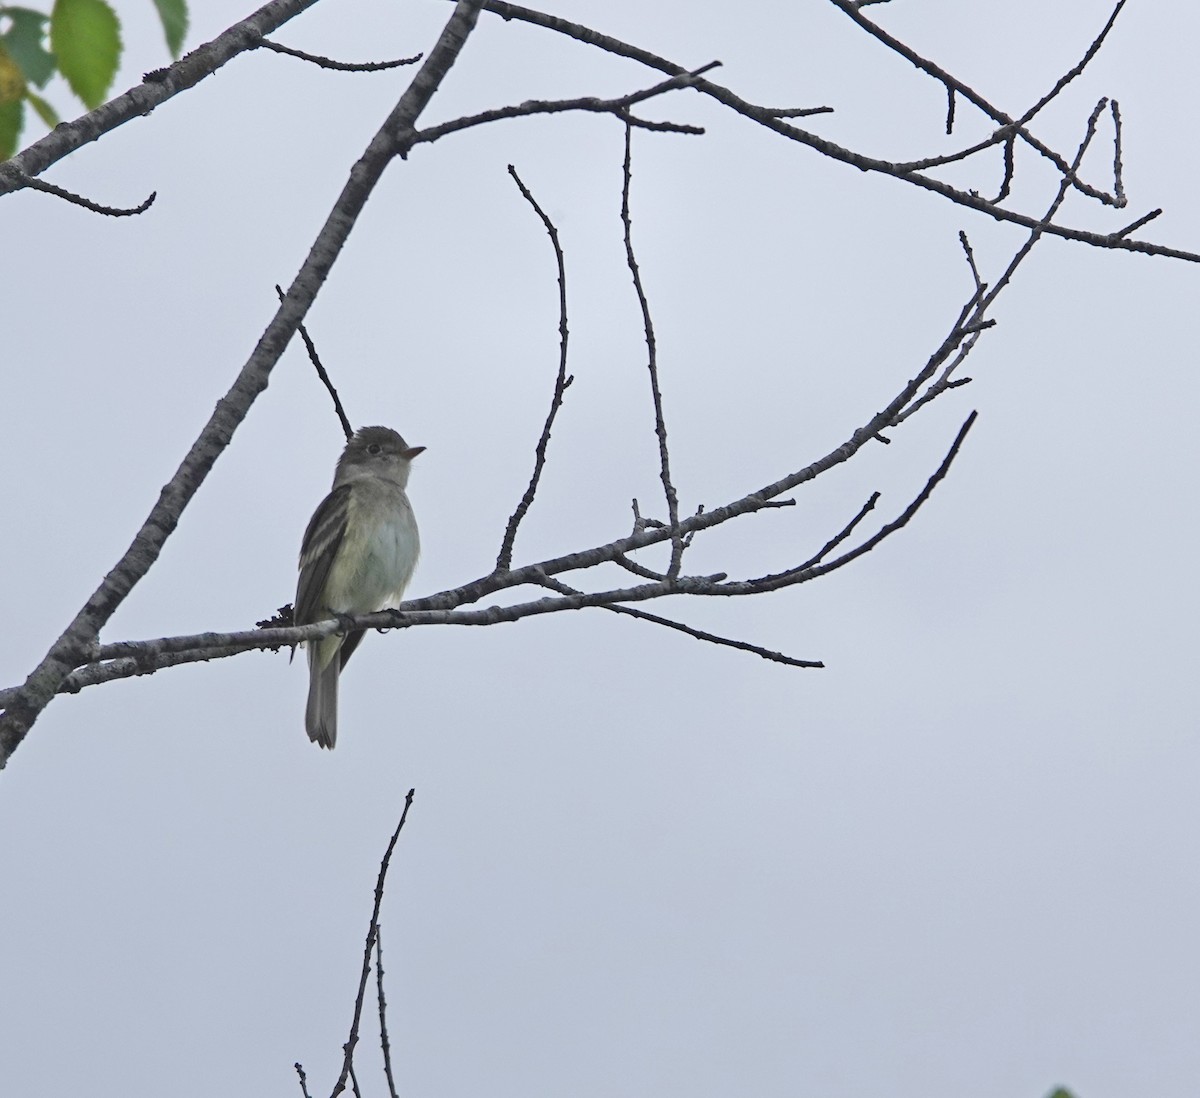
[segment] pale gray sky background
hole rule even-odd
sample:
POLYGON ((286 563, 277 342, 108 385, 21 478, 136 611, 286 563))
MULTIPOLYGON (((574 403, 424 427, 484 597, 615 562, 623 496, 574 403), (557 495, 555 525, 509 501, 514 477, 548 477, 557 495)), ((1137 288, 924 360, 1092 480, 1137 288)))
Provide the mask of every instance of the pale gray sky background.
MULTIPOLYGON (((410 786, 418 797, 395 858, 383 919, 394 1047, 405 1095, 1039 1097, 1065 1083, 1081 1098, 1194 1098, 1200 1081, 1197 650, 1195 267, 1046 239, 1002 298, 966 372, 975 379, 776 511, 749 517, 696 543, 690 569, 755 576, 807 557, 878 487, 880 522, 903 510, 972 408, 981 415, 951 475, 907 531, 828 580, 767 597, 654 606, 691 622, 829 665, 797 671, 594 610, 481 630, 421 629, 368 638, 343 681, 340 746, 328 755, 304 738, 302 662, 260 653, 94 689, 51 705, 0 782, 0 1093, 28 1098, 299 1094, 292 1063, 304 1062, 314 1095, 328 1093, 345 1039, 378 860, 410 786)), ((47 179, 113 205, 160 195, 145 217, 110 221, 29 191, 0 201, 4 385, 1 686, 20 682, 118 557, 249 353, 358 156, 411 74, 332 74, 261 50, 50 169, 47 179)), ((389 170, 307 320, 355 424, 388 423, 425 446, 410 487, 426 550, 409 593, 423 596, 486 572, 527 475, 557 362, 556 293, 549 242, 504 171, 512 161, 560 227, 569 266, 573 384, 554 436, 548 480, 516 546, 522 563, 603 542, 628 531, 630 497, 661 511, 639 315, 624 263, 618 215, 622 129, 611 117, 509 121, 421 148, 389 170)), ((986 278, 995 278, 1025 235, 898 182, 830 163, 687 91, 644 112, 709 127, 705 138, 635 133, 634 233, 656 323, 676 479, 685 509, 721 503, 816 459, 888 400, 942 339, 970 288, 956 233, 967 229, 986 278)), ((106 640, 246 628, 292 598, 298 541, 342 447, 337 421, 297 341, 106 640)), ((835 106, 810 128, 871 155, 912 159, 956 148, 992 128, 961 103, 956 136, 943 135, 945 93, 824 3, 553 2, 551 9, 690 65, 723 60, 716 78, 756 103, 835 106)), ((1071 152, 1099 95, 1121 100, 1129 211, 1068 200, 1065 220, 1105 232, 1163 205, 1145 237, 1200 251, 1193 122, 1200 15, 1187 6, 1131 3, 1089 71, 1036 124, 1047 142, 1071 152)), ((1107 1, 894 2, 869 14, 1014 114, 1076 62, 1110 12, 1107 1)), ((657 80, 634 64, 486 14, 423 122, 540 96, 621 94, 657 80)), ((281 31, 279 41, 352 61, 427 50, 450 5, 347 0, 322 4, 281 31)), ((120 5, 128 45, 117 91, 167 60, 151 6, 120 5)), ((196 2, 189 48, 250 12, 248 3, 196 2)), ((1025 156, 1012 206, 1040 214, 1054 180, 1025 156)), ((996 158, 946 177, 992 194, 1001 176, 996 158)), ((372 1095, 384 1090, 369 1026, 357 1070, 372 1095)), ((1085 168, 1107 186, 1112 145, 1104 139, 1085 168)))

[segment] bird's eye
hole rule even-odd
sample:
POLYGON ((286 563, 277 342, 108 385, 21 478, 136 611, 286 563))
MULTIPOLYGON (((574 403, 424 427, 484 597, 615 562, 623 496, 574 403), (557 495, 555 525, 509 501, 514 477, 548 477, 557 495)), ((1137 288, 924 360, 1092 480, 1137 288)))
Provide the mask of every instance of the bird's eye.
POLYGON ((382 452, 382 448, 380 444, 376 443, 372 443, 367 448, 368 453, 372 455, 377 455, 382 452))

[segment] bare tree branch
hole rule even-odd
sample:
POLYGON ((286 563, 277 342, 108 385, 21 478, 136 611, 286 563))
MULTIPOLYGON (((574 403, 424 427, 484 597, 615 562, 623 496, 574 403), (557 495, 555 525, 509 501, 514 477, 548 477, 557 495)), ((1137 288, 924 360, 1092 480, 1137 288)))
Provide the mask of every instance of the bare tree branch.
MULTIPOLYGON (((865 171, 884 174, 937 194, 998 221, 1016 224, 1031 230, 1040 226, 1037 218, 998 206, 974 192, 961 190, 939 180, 922 174, 910 164, 899 164, 863 155, 782 121, 765 108, 747 102, 728 89, 704 79, 697 79, 694 88, 759 124, 826 156, 865 171)), ((484 0, 483 9, 506 19, 516 19, 549 29, 581 42, 673 75, 684 75, 687 70, 648 51, 595 31, 583 25, 500 0, 484 0)), ((1200 254, 1176 248, 1058 225, 1042 227, 1045 233, 1096 247, 1130 251, 1179 259, 1191 262, 1200 262, 1200 254)), ((1045 154, 1063 171, 1069 173, 1069 165, 1052 150, 1045 149, 1045 154)), ((1079 180, 1079 188, 1089 195, 1093 189, 1079 180)), ((1012 119, 998 111, 1010 124, 1012 119)), ((830 0, 840 5, 846 0, 830 0)), ((978 103, 986 111, 989 105, 978 103)))
MULTIPOLYGON (((1099 101, 1073 164, 1062 163, 1058 196, 1041 219, 1000 209, 985 200, 899 166, 861 156, 782 121, 789 112, 752 105, 701 75, 713 65, 691 71, 574 23, 495 0, 460 0, 433 50, 361 158, 259 344, 161 496, 131 546, 22 686, 0 691, 0 765, 5 763, 54 694, 176 665, 328 636, 347 627, 400 628, 429 624, 488 625, 564 610, 634 603, 675 594, 731 595, 756 593, 814 578, 855 559, 904 523, 899 520, 831 563, 825 558, 858 527, 875 498, 810 561, 745 584, 725 582, 726 576, 680 576, 683 551, 697 534, 746 514, 792 502, 776 498, 853 458, 862 447, 945 391, 970 381, 952 376, 992 321, 985 313, 1038 239, 1050 234, 1104 246, 1200 261, 1198 255, 1127 239, 1127 235, 1156 216, 1149 214, 1119 232, 1104 235, 1063 228, 1051 222, 1070 188, 1079 188, 1077 172, 1107 100, 1099 101), (565 272, 554 228, 518 178, 518 184, 551 233, 560 270, 560 365, 530 484, 506 531, 495 568, 489 575, 391 612, 307 625, 100 646, 99 629, 154 562, 185 508, 258 394, 329 272, 365 202, 389 161, 420 143, 488 120, 564 110, 588 110, 616 114, 627 127, 622 210, 628 261, 643 312, 668 523, 636 515, 632 534, 608 543, 515 569, 510 566, 516 531, 538 488, 554 418, 570 379, 566 372, 565 272), (892 175, 1002 220, 1026 226, 1030 235, 995 286, 984 284, 964 236, 963 242, 975 287, 950 331, 916 376, 839 446, 817 460, 723 506, 681 519, 670 470, 653 328, 632 245, 629 211, 631 126, 651 124, 630 115, 633 105, 690 86, 770 129, 856 167, 892 175), (616 99, 536 101, 460 119, 420 132, 413 126, 473 29, 479 9, 534 23, 667 73, 667 80, 616 99), (592 567, 611 562, 647 582, 630 588, 578 593, 477 610, 461 608, 498 592, 527 585, 545 586, 546 577, 592 567), (634 561, 637 550, 670 541, 672 563, 663 574, 634 561)), ((218 39, 235 52, 258 43, 262 30, 239 23, 250 45, 218 39)), ((1120 116, 1114 104, 1116 189, 1120 193, 1120 116)), ((973 415, 925 493, 944 475, 973 419, 973 415)), ((1006 142, 1011 146, 1023 125, 1006 117, 1006 142)), ((180 76, 173 67, 153 79, 173 84, 180 76)), ((1 181, 26 168, 0 165, 1 181)), ((1108 31, 1106 27, 1078 68, 1087 63, 1108 31)), ((947 85, 955 95, 968 93, 957 83, 947 85)), ((688 132, 699 128, 653 123, 688 132)), ((283 5, 261 9, 278 15, 283 5)), ((850 0, 832 0, 845 11, 850 0)))
MULTIPOLYGON (((1003 127, 992 138, 963 154, 954 154, 946 158, 937 158, 899 166, 908 169, 924 170, 938 164, 960 159, 1002 141, 1009 145, 1016 135, 1053 163, 1059 172, 1068 176, 1072 185, 1083 193, 1108 205, 1119 207, 1124 205, 1123 196, 1110 194, 1084 183, 1068 166, 1064 158, 1043 144, 1026 129, 1027 124, 1073 80, 1081 73, 1100 48, 1112 27, 1126 0, 1119 0, 1107 23, 1088 48, 1081 61, 1058 80, 1052 90, 1019 118, 1015 119, 991 104, 971 88, 891 35, 859 12, 858 7, 849 0, 829 0, 865 31, 915 66, 965 98, 1003 127)), ((1007 190, 1002 188, 1002 197, 1007 195, 1007 190)))

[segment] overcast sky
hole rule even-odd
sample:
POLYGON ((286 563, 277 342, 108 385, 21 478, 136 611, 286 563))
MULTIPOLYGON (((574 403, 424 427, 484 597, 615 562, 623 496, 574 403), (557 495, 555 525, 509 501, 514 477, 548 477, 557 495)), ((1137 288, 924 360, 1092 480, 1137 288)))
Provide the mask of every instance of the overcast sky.
MULTIPOLYGON (((378 861, 410 786, 417 798, 394 860, 383 920, 392 1038, 404 1095, 777 1096, 1040 1098, 1061 1083, 1083 1098, 1194 1098, 1200 1074, 1200 875, 1195 840, 1200 771, 1194 318, 1200 269, 1051 239, 1041 242, 999 302, 965 373, 975 378, 777 509, 698 539, 686 568, 744 578, 784 568, 815 552, 878 488, 877 526, 904 510, 973 408, 980 417, 950 475, 910 526, 837 575, 768 597, 657 604, 653 610, 828 666, 796 670, 593 609, 485 629, 426 628, 368 637, 343 680, 338 750, 319 752, 303 734, 304 661, 259 652, 105 686, 52 703, 0 779, 0 1092, 30 1098, 299 1094, 292 1062, 326 1095, 341 1062, 378 861)), ((19 684, 120 556, 268 322, 357 158, 413 71, 344 76, 260 50, 49 169, 46 179, 118 206, 159 194, 146 216, 111 221, 30 191, 0 200, 4 629, 0 631, 0 686, 19 684)), ((386 423, 425 447, 409 486, 425 549, 409 594, 420 597, 486 574, 526 481, 557 363, 557 294, 550 243, 504 170, 512 162, 558 225, 567 254, 573 385, 555 431, 546 483, 516 543, 519 564, 602 543, 629 532, 631 498, 662 514, 640 318, 624 260, 619 213, 623 128, 611 117, 569 115, 503 123, 420 148, 388 169, 307 321, 355 425, 386 423)), ((971 289, 957 234, 967 230, 985 278, 993 281, 1026 235, 895 180, 832 163, 686 91, 643 112, 707 127, 706 137, 634 133, 633 230, 653 315, 682 509, 722 504, 819 458, 886 403, 942 340, 971 289)), ((343 443, 328 400, 296 342, 149 573, 102 634, 106 641, 247 628, 293 598, 298 544, 343 443)), ((713 78, 766 106, 833 106, 811 130, 870 155, 909 160, 959 148, 993 127, 960 101, 955 136, 944 135, 945 93, 824 2, 551 2, 546 7, 691 66, 722 60, 713 78)), ((1131 3, 1089 70, 1035 124, 1045 141, 1071 154, 1100 95, 1122 104, 1127 211, 1069 198, 1062 219, 1106 233, 1161 205, 1144 238, 1200 251, 1193 122, 1200 15, 1187 6, 1131 3)), ((1015 115, 1079 59, 1111 11, 1107 0, 893 1, 869 15, 1015 115)), ((657 75, 551 33, 484 15, 423 123, 536 97, 620 94, 656 83, 657 75)), ((428 50, 451 9, 444 2, 321 4, 276 35, 284 43, 357 62, 428 50)), ((151 6, 120 4, 127 46, 117 92, 168 60, 151 6)), ((1010 208, 1042 214, 1055 179, 1024 155, 1010 208)), ((195 2, 189 49, 251 11, 232 0, 195 2)), ((992 155, 944 178, 994 194, 1002 169, 992 155)), ((366 1094, 385 1092, 370 1025, 356 1061, 366 1094)), ((1112 131, 1103 127, 1084 172, 1109 187, 1112 131)))

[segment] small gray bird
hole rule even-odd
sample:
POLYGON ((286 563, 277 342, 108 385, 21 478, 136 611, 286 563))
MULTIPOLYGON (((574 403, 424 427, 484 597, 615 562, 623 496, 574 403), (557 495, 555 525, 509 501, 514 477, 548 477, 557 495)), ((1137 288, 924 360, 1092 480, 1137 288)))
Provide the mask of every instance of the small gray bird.
MULTIPOLYGON (((342 615, 370 613, 399 604, 420 555, 416 520, 405 491, 412 461, 425 447, 411 447, 391 428, 377 426, 361 428, 347 444, 337 464, 332 489, 318 507, 305 532, 299 560, 300 571, 294 609, 295 624, 307 624, 342 615)), ((327 749, 335 747, 337 732, 337 700, 339 675, 363 637, 362 629, 332 636, 308 643, 309 685, 305 726, 310 739, 327 749)))

